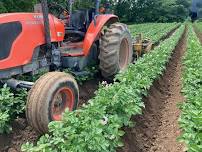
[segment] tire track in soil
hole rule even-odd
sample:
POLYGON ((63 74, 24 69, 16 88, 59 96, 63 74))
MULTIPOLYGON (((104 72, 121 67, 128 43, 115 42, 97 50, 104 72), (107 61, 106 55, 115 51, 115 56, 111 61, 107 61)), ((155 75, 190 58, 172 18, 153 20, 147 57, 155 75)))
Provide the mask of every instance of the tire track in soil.
MULTIPOLYGON (((40 137, 38 133, 34 131, 34 129, 28 125, 26 119, 24 118, 19 118, 14 121, 12 125, 13 126, 13 130, 11 134, 7 135, 0 135, 0 152, 20 152, 21 146, 24 143, 29 142, 33 143, 37 141, 39 137, 40 137)), ((80 94, 80 100, 79 107, 81 107, 83 103, 86 103, 90 99, 94 97, 94 92, 98 89, 99 83, 100 82, 103 80, 98 76, 98 78, 96 78, 93 80, 91 80, 86 82, 81 86, 79 86, 80 94)))
POLYGON ((180 115, 180 111, 177 106, 181 102, 183 102, 184 98, 181 93, 181 74, 182 66, 181 61, 184 53, 186 49, 186 36, 187 32, 185 32, 175 49, 171 59, 167 66, 167 69, 162 77, 158 80, 156 80, 154 84, 149 91, 148 97, 145 97, 144 100, 146 107, 143 112, 143 115, 133 116, 132 121, 136 124, 134 128, 125 128, 126 133, 123 139, 125 147, 118 150, 118 152, 180 152, 184 151, 184 145, 176 141, 176 139, 180 134, 180 130, 178 124, 178 119, 180 115))

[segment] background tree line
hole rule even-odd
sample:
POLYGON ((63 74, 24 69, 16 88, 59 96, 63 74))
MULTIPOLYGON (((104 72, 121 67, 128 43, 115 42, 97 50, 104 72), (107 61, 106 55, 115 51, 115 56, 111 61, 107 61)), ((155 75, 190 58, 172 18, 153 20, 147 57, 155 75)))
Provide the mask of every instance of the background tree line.
MULTIPOLYGON (((191 0, 109 0, 111 5, 111 9, 115 12, 114 13, 120 17, 121 21, 126 22, 135 22, 139 23, 146 22, 172 22, 176 21, 177 22, 185 20, 188 17, 190 5, 191 5, 191 0)), ((16 12, 23 11, 27 12, 28 11, 32 11, 33 9, 34 4, 37 3, 37 0, 0 0, 0 13, 9 12, 16 12)), ((75 0, 76 2, 75 6, 81 7, 85 7, 92 6, 92 1, 94 0, 75 0)), ((50 1, 54 1, 59 3, 63 3, 66 1, 64 0, 48 0, 50 1)), ((102 4, 106 2, 106 0, 102 0, 102 4)))

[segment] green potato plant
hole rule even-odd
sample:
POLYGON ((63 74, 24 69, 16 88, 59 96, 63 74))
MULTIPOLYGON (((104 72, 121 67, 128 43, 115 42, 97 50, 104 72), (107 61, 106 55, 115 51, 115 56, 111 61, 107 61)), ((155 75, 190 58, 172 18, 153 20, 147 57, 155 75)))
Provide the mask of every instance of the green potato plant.
POLYGON ((25 108, 25 104, 27 93, 27 91, 22 89, 16 92, 16 94, 12 93, 11 89, 4 85, 3 88, 0 89, 0 133, 10 133, 8 132, 12 131, 11 122, 12 121, 18 117, 19 115, 23 113, 25 108))
POLYGON ((144 57, 138 60, 135 65, 130 65, 128 69, 116 76, 116 80, 114 84, 108 84, 105 82, 101 84, 94 98, 90 100, 88 104, 83 106, 81 109, 72 112, 66 111, 63 116, 63 120, 59 122, 51 122, 49 125, 49 133, 41 137, 37 143, 38 144, 27 143, 22 146, 22 151, 31 152, 103 152, 115 152, 117 147, 124 146, 120 139, 124 134, 121 128, 125 126, 131 126, 135 125, 130 120, 133 115, 142 114, 142 110, 144 106, 142 99, 144 95, 147 95, 149 88, 152 86, 153 82, 161 76, 166 68, 166 64, 169 60, 173 51, 178 43, 181 37, 184 32, 185 26, 183 25, 168 39, 161 43, 162 44, 149 53, 144 55, 144 57))
POLYGON ((189 33, 187 43, 187 51, 183 61, 184 68, 183 69, 183 76, 182 80, 183 84, 183 88, 182 92, 186 99, 186 100, 180 107, 182 111, 181 116, 179 120, 180 126, 182 130, 182 134, 180 138, 179 137, 179 141, 186 143, 187 149, 188 152, 201 152, 202 150, 202 65, 202 47, 199 41, 199 40, 194 32, 192 27, 190 25, 189 29, 189 33))
POLYGON ((131 32, 134 37, 141 33, 142 33, 145 38, 150 38, 153 42, 154 43, 159 42, 160 39, 164 36, 165 36, 172 30, 178 26, 180 25, 177 23, 145 23, 143 24, 138 24, 130 25, 129 28, 131 32))

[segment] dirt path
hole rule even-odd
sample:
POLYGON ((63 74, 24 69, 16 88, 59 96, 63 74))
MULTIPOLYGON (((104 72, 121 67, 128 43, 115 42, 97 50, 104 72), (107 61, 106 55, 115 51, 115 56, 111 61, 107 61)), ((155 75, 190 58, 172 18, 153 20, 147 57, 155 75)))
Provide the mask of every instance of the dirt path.
POLYGON ((178 104, 184 100, 183 96, 181 94, 181 73, 182 67, 181 60, 185 50, 186 50, 186 39, 184 34, 182 39, 176 48, 170 62, 167 66, 167 69, 163 77, 159 80, 155 82, 154 86, 150 89, 148 97, 144 99, 146 105, 146 109, 144 111, 143 115, 133 117, 133 121, 136 122, 136 126, 130 129, 126 129, 126 134, 123 139, 125 144, 125 147, 117 151, 122 152, 183 152, 184 146, 176 141, 176 139, 180 134, 180 132, 178 124, 178 120, 180 113, 179 109, 177 107, 178 104))
MULTIPOLYGON (((7 135, 0 135, 0 152, 20 152, 21 145, 24 143, 29 142, 27 141, 34 143, 32 142, 36 142, 39 137, 38 133, 35 132, 33 128, 28 125, 26 119, 24 118, 19 118, 13 122, 13 130, 11 134, 7 135)), ((85 82, 82 86, 79 87, 80 93, 80 102, 79 107, 84 103, 85 103, 94 96, 94 92, 98 89, 99 83, 101 81, 103 81, 99 78, 96 78, 96 79, 85 82)))

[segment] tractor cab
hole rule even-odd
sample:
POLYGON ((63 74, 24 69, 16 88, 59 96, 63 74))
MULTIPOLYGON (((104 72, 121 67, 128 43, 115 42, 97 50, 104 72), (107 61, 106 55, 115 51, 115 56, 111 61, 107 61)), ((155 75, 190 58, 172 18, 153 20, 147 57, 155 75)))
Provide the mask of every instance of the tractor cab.
MULTIPOLYGON (((119 21, 115 15, 105 15, 105 7, 100 8, 100 0, 91 0, 90 6, 83 8, 78 7, 76 1, 68 0, 64 6, 55 2, 47 3, 48 12, 56 17, 62 21, 64 25, 65 33, 63 42, 59 43, 59 49, 61 53, 62 67, 73 69, 73 71, 81 71, 87 66, 93 62, 98 60, 97 58, 99 54, 99 45, 98 45, 100 37, 101 31, 106 24, 111 20, 111 23, 119 21)), ((44 5, 42 11, 44 16, 44 5)), ((43 17, 46 19, 48 17, 43 17)), ((108 6, 110 5, 105 5, 108 6)))
MULTIPOLYGON (((72 42, 77 42, 82 41, 85 37, 85 35, 92 21, 96 22, 95 16, 99 15, 100 9, 100 1, 98 0, 92 0, 92 4, 88 7, 84 8, 75 8, 77 7, 73 4, 77 3, 73 0, 67 0, 65 6, 62 5, 57 3, 58 2, 52 2, 48 4, 49 12, 61 20, 62 20, 65 26, 65 41, 72 42)), ((102 12, 104 11, 102 8, 102 12)))
POLYGON ((67 27, 65 28, 66 32, 67 35, 77 39, 77 38, 79 39, 83 39, 85 35, 85 33, 86 33, 89 26, 92 21, 95 14, 95 9, 93 8, 89 9, 80 9, 75 11, 71 14, 69 22, 67 23, 67 27))

